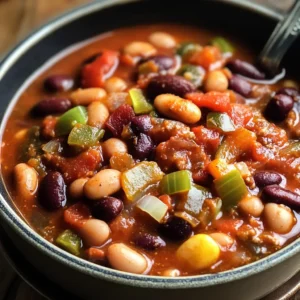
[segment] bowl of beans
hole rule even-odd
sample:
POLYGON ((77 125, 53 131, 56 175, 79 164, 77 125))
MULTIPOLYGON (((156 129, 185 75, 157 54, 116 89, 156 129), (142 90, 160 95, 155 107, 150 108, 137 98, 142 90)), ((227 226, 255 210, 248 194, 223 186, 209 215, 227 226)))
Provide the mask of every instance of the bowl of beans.
POLYGON ((293 45, 280 74, 274 78, 255 64, 257 53, 281 16, 264 8, 246 2, 226 1, 203 1, 197 4, 187 0, 183 7, 173 7, 169 1, 98 1, 74 11, 44 26, 16 47, 3 61, 0 70, 1 114, 1 225, 24 257, 44 275, 71 293, 84 299, 97 299, 104 290, 113 300, 125 295, 147 299, 171 297, 175 299, 197 295, 217 299, 222 295, 227 299, 256 299, 266 294, 299 272, 300 242, 300 164, 299 77, 295 60, 298 44, 293 45))

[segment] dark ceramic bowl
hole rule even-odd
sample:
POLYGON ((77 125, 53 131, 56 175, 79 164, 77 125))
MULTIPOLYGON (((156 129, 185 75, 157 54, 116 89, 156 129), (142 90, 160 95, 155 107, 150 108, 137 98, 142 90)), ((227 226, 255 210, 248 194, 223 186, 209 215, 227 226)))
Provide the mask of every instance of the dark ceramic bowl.
MULTIPOLYGON (((165 299, 169 297, 173 299, 189 298, 224 299, 257 299, 268 293, 289 279, 300 270, 300 238, 283 249, 263 259, 240 268, 216 274, 175 278, 168 278, 153 276, 134 275, 102 267, 71 255, 43 239, 28 226, 14 207, 2 181, 1 180, 0 215, 1 224, 16 246, 36 269, 50 279, 83 299, 98 299, 105 295, 112 299, 138 299, 165 299)), ((1 134, 4 129, 6 121, 21 91, 28 83, 34 72, 60 51, 72 45, 119 27, 144 23, 165 22, 186 23, 220 32, 220 29, 241 38, 251 48, 259 51, 281 16, 274 12, 248 2, 233 0, 222 1, 206 0, 199 1, 191 0, 180 1, 158 0, 133 1, 123 0, 106 0, 95 2, 65 15, 44 26, 27 38, 8 54, 0 66, 1 123, 1 134)), ((293 65, 293 69, 299 71, 299 60, 297 56, 300 46, 299 40, 288 53, 285 66, 293 65)))

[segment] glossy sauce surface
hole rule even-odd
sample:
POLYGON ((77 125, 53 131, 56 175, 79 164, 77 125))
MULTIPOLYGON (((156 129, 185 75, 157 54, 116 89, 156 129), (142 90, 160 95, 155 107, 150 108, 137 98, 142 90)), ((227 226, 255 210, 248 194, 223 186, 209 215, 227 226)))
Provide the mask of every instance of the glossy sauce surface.
MULTIPOLYGON (((25 140, 20 130, 28 129, 35 125, 41 125, 43 118, 32 118, 30 111, 35 104, 50 95, 43 89, 44 81, 48 76, 58 74, 68 75, 76 79, 74 91, 79 86, 81 69, 84 61, 106 50, 120 51, 126 45, 134 40, 147 42, 151 32, 167 32, 173 36, 177 44, 188 41, 193 41, 206 46, 216 33, 197 28, 166 24, 148 26, 139 26, 135 28, 124 28, 101 36, 96 40, 78 49, 61 59, 35 79, 20 97, 7 123, 2 141, 1 166, 3 176, 12 199, 27 221, 36 231, 49 241, 54 243, 58 235, 64 230, 71 227, 63 219, 64 210, 75 204, 77 200, 68 197, 67 206, 51 213, 40 206, 36 196, 31 201, 27 201, 17 192, 13 175, 14 167, 21 162, 20 150, 25 140)), ((130 201, 121 192, 113 196, 121 198, 124 202, 124 209, 118 217, 108 223, 111 231, 110 239, 99 248, 106 252, 110 244, 121 242, 135 249, 147 257, 150 275, 163 275, 167 269, 178 269, 181 276, 223 271, 246 264, 266 256, 279 249, 299 237, 300 229, 300 219, 299 210, 293 210, 295 221, 292 230, 285 234, 272 233, 266 225, 262 216, 256 217, 242 214, 236 207, 230 211, 224 210, 220 211, 215 221, 210 222, 204 226, 200 225, 194 228, 192 235, 201 233, 208 234, 222 232, 233 238, 233 244, 229 247, 220 247, 221 252, 217 262, 207 268, 199 270, 193 270, 176 258, 176 251, 184 241, 174 241, 164 238, 166 246, 150 251, 136 247, 135 237, 142 232, 149 233, 155 235, 159 233, 157 222, 148 216, 135 209, 130 201)), ((243 157, 252 173, 259 170, 267 170, 276 171, 285 177, 280 186, 299 194, 299 180, 296 169, 300 166, 299 158, 295 157, 289 163, 288 159, 277 160, 261 158, 259 154, 268 158, 267 145, 261 152, 257 150, 255 158, 243 157)), ((251 84, 252 88, 251 97, 236 96, 236 102, 263 110, 270 98, 271 93, 284 86, 284 79, 276 84, 270 85, 251 84)), ((169 156, 166 162, 162 160, 159 165, 164 172, 169 173, 178 170, 173 166, 169 168, 169 163, 182 149, 177 149, 179 142, 174 146, 168 144, 164 150, 157 142, 157 157, 162 158, 167 152, 169 156)), ((135 67, 121 63, 115 71, 114 76, 121 78, 127 83, 127 90, 136 86, 137 82, 134 75, 135 67)), ((230 39, 235 49, 234 57, 252 63, 256 59, 253 53, 237 39, 230 39)), ((287 139, 282 138, 279 133, 265 137, 264 133, 260 133, 266 144, 279 144, 278 149, 284 148, 287 144, 287 139)), ((279 126, 285 129, 288 137, 296 140, 295 131, 289 129, 285 122, 280 122, 279 126)), ((257 133, 263 125, 258 122, 253 122, 246 128, 257 133)), ((158 53, 162 55, 174 56, 174 48, 168 49, 159 48, 158 53)), ((155 196, 161 195, 156 185, 148 187, 148 192, 155 196)), ((89 258, 86 251, 89 247, 84 246, 81 250, 81 257, 89 258)), ((260 189, 257 187, 250 189, 252 196, 259 195, 260 189)), ((107 259, 95 262, 107 266, 112 266, 107 259)), ((171 196, 173 203, 180 202, 180 195, 171 196)), ((69 97, 70 92, 60 92, 59 97, 69 97)), ((208 156, 213 161, 214 151, 207 151, 208 156)), ((295 115, 299 117, 297 108, 299 104, 295 103, 294 107, 295 115)), ((202 121, 207 112, 201 108, 202 114, 202 121)), ((101 168, 107 168, 107 162, 103 162, 101 168)), ((211 187, 212 179, 207 186, 211 187)))

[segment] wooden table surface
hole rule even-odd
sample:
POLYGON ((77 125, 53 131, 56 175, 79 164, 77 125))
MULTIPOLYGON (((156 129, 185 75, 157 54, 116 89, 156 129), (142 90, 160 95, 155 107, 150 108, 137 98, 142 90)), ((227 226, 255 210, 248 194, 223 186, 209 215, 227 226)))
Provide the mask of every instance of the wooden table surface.
MULTIPOLYGON (((0 0, 0 57, 7 51, 17 42, 23 38, 33 30, 58 15, 76 7, 90 2, 93 0, 0 0)), ((12 284, 16 285, 15 280, 16 276, 14 272, 2 256, 0 254, 0 300, 6 300, 7 291, 12 284)), ((16 295, 14 300, 36 300, 43 299, 24 282, 20 282, 16 287, 16 295)), ((279 11, 283 12, 289 9, 295 0, 252 0, 250 1, 266 4, 264 5, 270 6, 279 11)))
MULTIPOLYGON (((36 28, 50 19, 77 6, 92 2, 92 0, 0 0, 0 55, 7 51, 9 49, 18 41, 28 34, 32 30, 36 28)), ((249 0, 249 1, 261 3, 274 8, 280 11, 284 11, 288 9, 295 0, 249 0)))

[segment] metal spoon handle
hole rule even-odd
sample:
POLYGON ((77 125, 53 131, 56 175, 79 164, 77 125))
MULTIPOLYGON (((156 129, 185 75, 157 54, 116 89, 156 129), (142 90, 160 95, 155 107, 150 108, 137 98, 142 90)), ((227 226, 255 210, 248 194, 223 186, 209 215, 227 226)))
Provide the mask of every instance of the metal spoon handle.
POLYGON ((297 38, 300 32, 300 0, 296 0, 296 2, 291 10, 283 20, 279 22, 266 44, 259 56, 259 63, 266 68, 272 72, 278 70, 281 61, 283 57, 291 45, 297 38))

